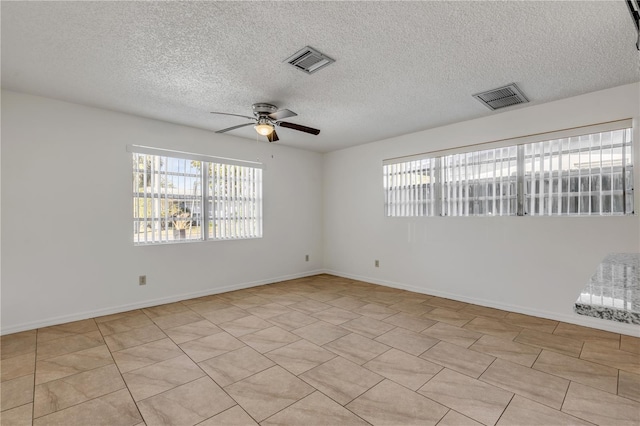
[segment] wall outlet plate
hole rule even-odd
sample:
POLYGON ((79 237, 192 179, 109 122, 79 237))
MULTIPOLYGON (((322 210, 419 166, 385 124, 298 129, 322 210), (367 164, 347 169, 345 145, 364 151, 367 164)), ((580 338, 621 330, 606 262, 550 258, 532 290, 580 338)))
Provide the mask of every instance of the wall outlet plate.
POLYGON ((375 267, 379 267, 379 260, 375 260, 375 267))
POLYGON ((309 254, 305 255, 305 261, 308 262, 309 260, 309 255, 307 255, 309 254))
POLYGON ((145 285, 146 285, 146 275, 140 275, 139 278, 139 284, 140 286, 145 285))

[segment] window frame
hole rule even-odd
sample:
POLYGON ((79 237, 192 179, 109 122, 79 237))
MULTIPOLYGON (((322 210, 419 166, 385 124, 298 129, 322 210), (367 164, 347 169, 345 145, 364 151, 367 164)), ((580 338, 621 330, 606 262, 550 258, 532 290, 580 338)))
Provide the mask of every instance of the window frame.
MULTIPOLYGON (((496 214, 496 206, 499 200, 496 196, 496 164, 493 165, 493 176, 481 178, 482 173, 478 171, 478 182, 493 179, 493 185, 484 181, 484 198, 488 197, 491 191, 491 213, 487 213, 488 207, 487 201, 483 200, 485 210, 478 214, 469 214, 469 204, 461 205, 458 200, 472 201, 468 192, 471 184, 477 186, 472 179, 466 181, 467 188, 464 197, 462 192, 453 197, 455 205, 452 210, 458 214, 449 214, 452 209, 451 200, 446 198, 451 195, 451 185, 458 185, 462 181, 447 180, 453 171, 455 159, 465 158, 465 168, 469 158, 493 151, 493 162, 497 162, 496 152, 507 149, 516 151, 515 187, 515 209, 510 208, 508 216, 545 216, 568 217, 601 216, 624 216, 635 215, 634 176, 633 172, 635 159, 634 129, 632 119, 624 119, 610 122, 484 143, 475 144, 425 153, 383 160, 384 217, 446 217, 473 216, 477 217, 504 216, 501 209, 496 214), (589 211, 562 211, 560 194, 555 194, 558 198, 558 212, 554 212, 550 206, 548 213, 544 208, 540 211, 530 211, 533 198, 539 198, 539 194, 528 192, 527 188, 535 184, 529 175, 525 176, 525 151, 547 143, 558 142, 603 134, 615 131, 624 131, 623 139, 620 145, 622 158, 620 167, 622 199, 621 211, 613 209, 613 202, 614 188, 607 190, 602 187, 597 191, 601 201, 609 193, 611 204, 611 211, 604 211, 601 206, 599 211, 590 210, 593 202, 589 201, 589 211), (398 192, 405 191, 408 205, 417 202, 411 199, 410 192, 420 192, 421 188, 392 187, 389 170, 401 170, 403 164, 420 164, 426 160, 435 161, 436 177, 435 188, 429 189, 436 194, 436 208, 427 215, 412 215, 410 210, 400 208, 389 203, 393 201, 389 195, 392 190, 398 192)), ((597 152, 601 157, 607 148, 601 144, 598 150, 589 144, 589 162, 592 152, 597 152)), ((567 193, 561 195, 567 198, 566 202, 568 207, 570 198, 586 196, 585 194, 575 193, 568 189, 567 193)), ((472 168, 477 166, 479 170, 486 161, 471 163, 472 168)), ((404 182, 420 180, 412 176, 404 176, 404 182)), ((601 168, 599 173, 601 183, 606 172, 601 168)), ((574 170, 569 168, 567 175, 570 181, 574 170)), ((506 179, 510 186, 514 183, 509 175, 506 179)), ((593 196, 590 181, 588 196, 593 196)), ((491 172, 490 167, 484 169, 486 174, 491 172)), ((528 155, 531 160, 533 165, 534 155, 528 155)), ((613 181, 613 165, 610 172, 613 181)), ((611 144, 611 155, 613 155, 613 144, 611 144)), ((553 174, 555 169, 550 169, 549 173, 553 174)))
MULTIPOLYGON (((264 163, 257 162, 137 145, 127 145, 127 151, 133 161, 138 156, 155 159, 156 157, 174 160, 194 161, 199 162, 199 177, 192 173, 187 177, 199 179, 199 191, 186 197, 194 198, 199 206, 199 220, 200 229, 199 236, 195 238, 187 238, 169 239, 168 229, 162 228, 162 220, 166 224, 169 216, 156 213, 156 217, 151 218, 153 224, 159 220, 158 239, 153 231, 152 238, 148 239, 147 225, 145 223, 144 240, 135 238, 136 223, 140 226, 140 218, 136 216, 135 203, 139 203, 141 191, 135 191, 135 185, 132 192, 133 224, 134 229, 133 242, 134 246, 145 246, 188 243, 210 241, 227 241, 263 238, 263 177, 264 163), (242 210, 246 217, 238 219, 219 213, 242 210), (216 196, 216 188, 221 188, 233 194, 225 196, 216 196), (238 223, 233 224, 233 220, 243 222, 242 230, 236 233, 238 223), (216 227, 220 225, 229 229, 225 232, 218 232, 216 227), (166 236, 161 236, 164 229, 166 236), (220 170, 225 172, 220 175, 220 170)), ((174 194, 169 194, 166 185, 157 195, 158 199, 167 201, 174 194)), ((134 163, 134 176, 139 170, 134 163)), ((145 200, 149 192, 144 188, 145 200)), ((188 216, 188 222, 193 222, 192 216, 188 216)), ((160 176, 164 172, 160 171, 154 172, 160 176)), ((152 189, 152 199, 157 196, 152 189)), ((171 204, 176 201, 172 197, 171 204)), ((184 196, 178 196, 179 200, 184 196)))

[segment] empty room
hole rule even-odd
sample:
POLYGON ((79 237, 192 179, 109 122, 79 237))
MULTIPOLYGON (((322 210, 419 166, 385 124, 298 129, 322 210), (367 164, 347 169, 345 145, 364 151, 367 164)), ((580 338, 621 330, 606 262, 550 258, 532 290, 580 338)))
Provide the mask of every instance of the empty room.
POLYGON ((640 4, 638 0, 553 2, 423 1, 1 2, 1 188, 0 425, 122 426, 155 425, 487 425, 640 425, 640 193, 640 171, 640 4))

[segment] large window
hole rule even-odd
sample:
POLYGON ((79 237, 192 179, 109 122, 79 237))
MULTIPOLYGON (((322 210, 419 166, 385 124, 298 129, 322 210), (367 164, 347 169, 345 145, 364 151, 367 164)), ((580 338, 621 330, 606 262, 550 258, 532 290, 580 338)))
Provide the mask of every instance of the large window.
POLYGON ((262 236, 262 170, 260 164, 235 160, 132 146, 133 172, 133 240, 136 245, 210 240, 257 238, 262 236))
POLYGON ((493 216, 516 215, 620 215, 633 213, 633 161, 631 129, 626 121, 596 127, 597 132, 566 136, 541 141, 501 146, 491 149, 438 156, 413 156, 409 159, 386 160, 383 164, 386 216, 493 216))

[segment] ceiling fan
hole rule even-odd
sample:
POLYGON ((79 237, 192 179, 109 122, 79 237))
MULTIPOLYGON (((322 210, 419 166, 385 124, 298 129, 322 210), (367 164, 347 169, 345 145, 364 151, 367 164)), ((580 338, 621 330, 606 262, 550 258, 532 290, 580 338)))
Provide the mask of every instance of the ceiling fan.
POLYGON ((213 114, 227 115, 240 117, 252 120, 251 122, 231 127, 216 131, 215 133, 223 133, 240 128, 253 125, 257 133, 263 136, 266 136, 269 142, 277 142, 279 138, 275 130, 276 126, 287 128, 315 135, 319 134, 320 130, 305 126, 283 121, 282 120, 286 118, 297 116, 296 113, 287 109, 278 109, 275 105, 264 103, 255 103, 252 107, 254 117, 230 113, 214 112, 210 112, 213 114))

